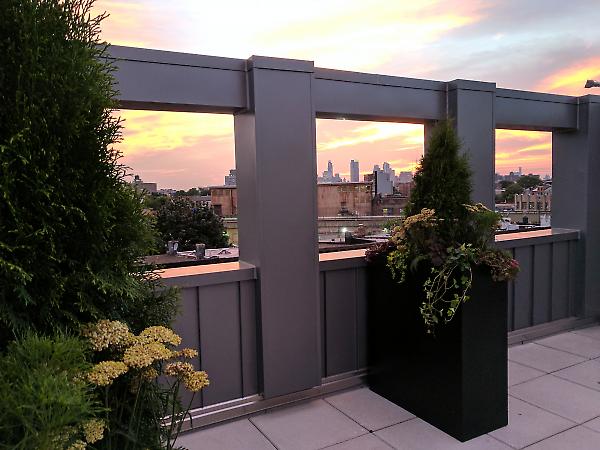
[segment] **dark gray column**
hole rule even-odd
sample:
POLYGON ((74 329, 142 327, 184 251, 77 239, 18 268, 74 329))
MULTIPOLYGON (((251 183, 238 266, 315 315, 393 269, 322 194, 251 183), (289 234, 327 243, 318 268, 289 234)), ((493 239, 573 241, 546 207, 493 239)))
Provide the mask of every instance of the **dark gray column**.
POLYGON ((311 92, 314 67, 312 62, 253 56, 248 62, 248 87, 250 98, 250 110, 234 115, 238 198, 238 211, 240 259, 256 265, 258 274, 259 314, 262 349, 262 386, 265 397, 273 397, 313 387, 320 384, 319 321, 319 281, 318 274, 315 115, 311 92))
POLYGON ((553 188, 552 227, 580 229, 581 239, 576 261, 577 275, 575 290, 576 312, 584 316, 600 316, 600 237, 600 183, 598 177, 600 173, 600 96, 589 95, 579 98, 578 129, 571 131, 554 131, 552 140, 553 188))
POLYGON ((473 171, 473 189, 472 198, 474 202, 480 202, 493 210, 494 206, 495 139, 495 122, 494 113, 495 91, 495 83, 480 82, 464 80, 454 80, 448 84, 448 116, 453 119, 459 137, 462 142, 463 150, 468 154, 471 167, 473 171))

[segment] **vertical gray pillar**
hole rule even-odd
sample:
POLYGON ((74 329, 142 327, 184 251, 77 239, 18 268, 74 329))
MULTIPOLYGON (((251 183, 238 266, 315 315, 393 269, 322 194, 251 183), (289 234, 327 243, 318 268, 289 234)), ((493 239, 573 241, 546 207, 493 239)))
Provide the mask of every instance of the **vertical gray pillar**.
POLYGON ((261 342, 262 390, 266 398, 277 396, 313 387, 320 384, 319 317, 319 275, 318 268, 315 115, 311 92, 314 68, 313 62, 252 56, 248 61, 248 85, 250 109, 235 115, 235 145, 238 193, 238 212, 240 259, 256 265, 258 274, 259 315, 261 342))
POLYGON ((495 136, 495 119, 494 112, 495 90, 495 83, 480 82, 465 80, 454 80, 448 84, 448 116, 452 118, 459 137, 462 143, 464 152, 468 154, 471 167, 473 171, 473 186, 472 201, 480 202, 492 209, 494 208, 495 136))
POLYGON ((576 314, 587 317, 600 316, 600 186, 598 178, 600 171, 600 96, 589 95, 579 98, 578 111, 578 129, 570 131, 554 131, 552 137, 553 192, 552 207, 552 227, 579 229, 581 233, 576 264, 577 270, 576 285, 574 289, 576 301, 576 314))

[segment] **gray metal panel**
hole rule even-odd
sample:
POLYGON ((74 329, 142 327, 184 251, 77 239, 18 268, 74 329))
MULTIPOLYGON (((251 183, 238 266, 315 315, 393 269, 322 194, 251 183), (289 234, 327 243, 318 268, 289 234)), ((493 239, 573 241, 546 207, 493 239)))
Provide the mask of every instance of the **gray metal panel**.
MULTIPOLYGON (((198 288, 193 288, 186 288, 181 290, 181 299, 180 310, 173 325, 173 329, 182 339, 182 346, 200 350, 198 308, 198 288)), ((192 395, 188 390, 181 391, 181 402, 187 405, 192 395)), ((202 395, 196 394, 192 406, 194 408, 202 407, 202 395)), ((190 361, 196 370, 200 370, 200 362, 198 357, 190 361)))
POLYGON ((533 283, 533 325, 544 323, 551 320, 552 300, 551 280, 552 278, 552 244, 543 244, 534 246, 533 283))
POLYGON ((437 81, 404 77, 375 74, 340 70, 321 68, 314 68, 315 79, 321 79, 325 80, 351 82, 356 83, 389 86, 427 90, 445 91, 446 87, 446 83, 441 81, 437 81))
POLYGON ((496 128, 522 129, 548 131, 557 128, 577 128, 577 111, 576 98, 567 96, 498 89, 496 95, 495 102, 496 128))
POLYGON ((321 375, 324 379, 327 375, 327 351, 326 314, 326 272, 320 272, 319 277, 319 295, 320 313, 321 335, 321 342, 320 346, 321 350, 321 375))
POLYGON ((520 265, 520 271, 514 282, 515 287, 514 298, 514 330, 524 328, 532 325, 532 285, 533 263, 532 251, 533 247, 520 247, 515 249, 515 257, 520 265))
POLYGON ((258 362, 257 321, 255 281, 241 281, 239 285, 240 335, 243 392, 243 396, 248 396, 259 392, 258 381, 258 362))
POLYGON ((356 300, 357 312, 356 316, 357 338, 357 350, 358 354, 357 359, 357 369, 366 368, 367 366, 367 313, 368 300, 367 283, 367 272, 366 268, 358 268, 356 271, 356 300))
POLYGON ((480 202, 493 209, 494 205, 495 142, 494 95, 495 84, 491 83, 475 82, 467 80, 456 80, 449 83, 448 100, 449 115, 453 118, 459 139, 462 141, 462 149, 469 157, 469 162, 473 173, 472 180, 473 186, 472 199, 476 202, 480 202))
POLYGON ((315 107, 318 117, 325 118, 343 118, 384 121, 388 120, 421 123, 426 120, 439 119, 445 115, 445 92, 441 91, 397 86, 381 85, 323 79, 315 79, 314 90, 315 107))
POLYGON ((581 230, 582 239, 574 263, 578 267, 572 284, 576 297, 581 300, 580 314, 589 317, 600 317, 600 253, 598 249, 600 245, 600 209, 597 202, 600 195, 600 185, 595 177, 600 171, 600 96, 588 96, 578 98, 579 103, 578 110, 579 126, 577 130, 565 132, 554 132, 552 144, 553 148, 553 224, 562 227, 569 227, 581 230))
MULTIPOLYGON (((235 114, 235 131, 240 259, 256 266, 259 278, 257 282, 260 299, 263 388, 265 399, 317 386, 321 383, 320 362, 319 284, 318 275, 316 170, 315 119, 311 93, 312 73, 295 71, 254 68, 249 74, 253 112, 235 114), (285 242, 285 251, 277 244, 285 242)), ((262 58, 261 67, 268 63, 262 58)), ((280 61, 275 61, 273 66, 278 67, 280 61)))
POLYGON ((111 59, 136 61, 174 65, 179 65, 206 68, 213 68, 222 70, 245 71, 246 65, 246 60, 214 56, 202 55, 186 53, 143 48, 139 48, 114 45, 108 46, 108 54, 111 59))
POLYGON ((327 376, 351 371, 357 369, 357 330, 356 277, 354 269, 325 272, 326 282, 325 306, 326 312, 326 332, 327 376))
POLYGON ((201 351, 200 356, 203 370, 207 371, 210 381, 210 385, 202 391, 204 406, 242 397, 242 374, 240 330, 239 288, 237 283, 200 287, 198 292, 199 300, 200 336, 201 351))
POLYGON ((577 255, 581 245, 576 241, 569 241, 569 300, 568 298, 569 305, 569 316, 578 316, 582 315, 582 299, 578 292, 576 285, 578 277, 578 273, 580 270, 577 265, 577 255))
POLYGON ((114 73, 119 102, 122 108, 199 112, 213 112, 217 113, 232 112, 246 107, 246 72, 230 70, 124 60, 116 60, 115 65, 118 70, 114 73))
MULTIPOLYGON (((508 310, 507 315, 507 329, 510 331, 514 330, 514 309, 515 297, 514 293, 515 293, 514 281, 509 281, 507 285, 508 292, 507 301, 508 310)), ((515 252, 513 248, 508 250, 514 260, 515 256, 515 252)))
POLYGON ((553 261, 551 282, 552 286, 552 320, 562 319, 568 317, 569 313, 569 242, 558 242, 553 244, 553 261))

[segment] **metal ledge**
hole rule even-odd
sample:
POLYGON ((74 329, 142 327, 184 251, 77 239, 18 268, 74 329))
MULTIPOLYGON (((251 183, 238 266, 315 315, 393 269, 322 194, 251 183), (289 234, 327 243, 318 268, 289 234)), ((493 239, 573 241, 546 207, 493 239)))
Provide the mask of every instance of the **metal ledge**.
POLYGON ((495 240, 497 248, 508 249, 533 245, 538 245, 556 242, 576 240, 579 240, 580 236, 579 230, 556 228, 542 230, 513 233, 509 233, 496 236, 495 240))
POLYGON ((238 262, 192 266, 166 269, 158 272, 165 285, 181 287, 180 288, 213 285, 240 281, 253 280, 257 278, 255 266, 247 263, 238 261, 238 262))

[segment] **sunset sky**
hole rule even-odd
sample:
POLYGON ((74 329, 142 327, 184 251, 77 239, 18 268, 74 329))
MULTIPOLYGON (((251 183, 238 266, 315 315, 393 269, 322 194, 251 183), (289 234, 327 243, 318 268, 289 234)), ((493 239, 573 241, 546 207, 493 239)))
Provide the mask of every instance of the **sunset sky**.
MULTIPOLYGON (((446 81, 461 78, 496 82, 501 87, 578 95, 591 93, 582 87, 586 79, 600 79, 600 5, 597 0, 449 0, 389 1, 329 0, 293 2, 280 1, 216 1, 96 0, 96 11, 111 13, 104 23, 102 37, 109 43, 246 59, 252 54, 313 60, 316 66, 446 81)), ((125 121, 124 141, 118 146, 124 155, 123 161, 145 180, 158 182, 160 188, 185 188, 223 183, 223 177, 234 164, 233 119, 230 115, 120 111, 125 121)), ((318 171, 323 172, 329 159, 342 176, 349 176, 349 159, 358 159, 363 173, 385 160, 398 170, 412 170, 422 151, 423 127, 417 125, 347 121, 317 120, 318 171)), ((551 172, 551 134, 498 130, 496 146, 496 172, 504 173, 522 166, 524 171, 543 175, 551 172)))

